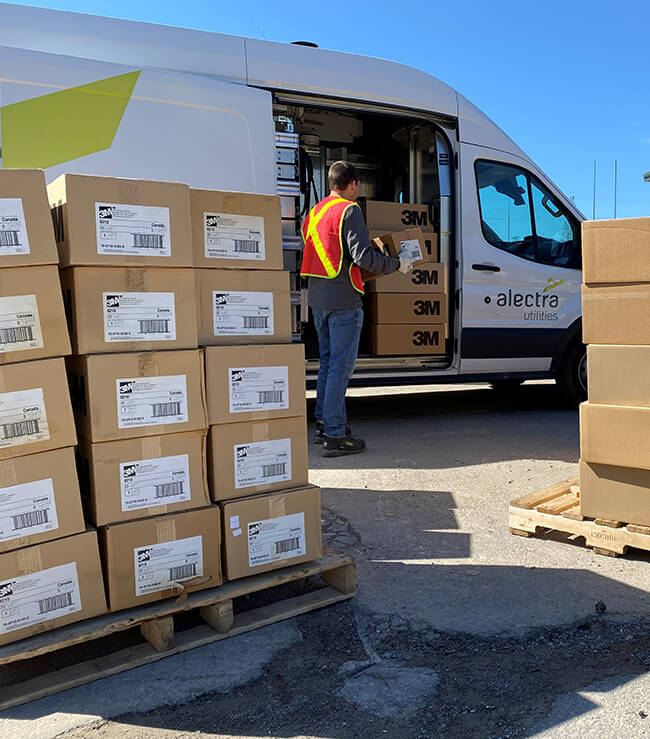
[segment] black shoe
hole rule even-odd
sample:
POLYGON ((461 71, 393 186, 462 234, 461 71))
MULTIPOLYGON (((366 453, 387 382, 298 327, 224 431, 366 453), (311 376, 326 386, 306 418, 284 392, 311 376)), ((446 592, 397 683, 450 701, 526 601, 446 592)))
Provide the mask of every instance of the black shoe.
MULTIPOLYGON (((320 445, 323 444, 325 436, 325 428, 324 423, 320 421, 316 421, 316 426, 314 435, 313 442, 320 445)), ((346 436, 351 436, 351 428, 348 426, 346 426, 346 436)))
POLYGON ((366 449, 365 441, 361 439, 356 439, 349 436, 338 438, 329 437, 325 436, 323 442, 323 457, 333 457, 344 456, 361 453, 366 449))

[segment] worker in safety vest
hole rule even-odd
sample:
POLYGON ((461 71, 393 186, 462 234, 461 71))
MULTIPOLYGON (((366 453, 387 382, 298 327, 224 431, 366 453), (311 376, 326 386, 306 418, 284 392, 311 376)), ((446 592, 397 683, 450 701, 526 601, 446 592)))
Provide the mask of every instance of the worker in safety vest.
POLYGON ((386 256, 372 247, 360 207, 355 202, 359 195, 360 179, 356 167, 339 160, 330 167, 328 175, 330 194, 312 209, 302 225, 304 247, 301 276, 309 278, 309 304, 312 309, 319 340, 320 366, 317 383, 316 426, 316 443, 323 443, 323 456, 332 457, 363 452, 367 444, 361 439, 352 437, 347 422, 345 399, 347 387, 356 361, 363 318, 361 297, 364 293, 361 268, 377 274, 388 274, 398 271, 408 274, 413 265, 409 259, 386 256))

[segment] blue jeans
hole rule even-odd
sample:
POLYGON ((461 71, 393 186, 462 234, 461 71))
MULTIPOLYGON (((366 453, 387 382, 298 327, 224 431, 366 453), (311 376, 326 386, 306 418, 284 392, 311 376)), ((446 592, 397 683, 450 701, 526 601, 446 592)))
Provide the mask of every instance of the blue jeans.
POLYGON ((363 310, 359 308, 354 310, 334 310, 312 309, 319 340, 320 366, 317 382, 317 400, 315 414, 316 420, 324 423, 326 436, 336 438, 344 437, 347 419, 345 397, 348 383, 353 372, 358 352, 359 342, 363 319, 363 310))

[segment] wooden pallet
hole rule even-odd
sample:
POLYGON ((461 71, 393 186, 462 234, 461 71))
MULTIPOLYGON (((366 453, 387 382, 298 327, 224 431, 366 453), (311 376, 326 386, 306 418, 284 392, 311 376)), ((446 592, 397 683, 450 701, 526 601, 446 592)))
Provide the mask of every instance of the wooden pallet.
POLYGON ((584 537, 586 546, 591 547, 595 553, 613 557, 626 553, 629 547, 650 551, 650 527, 603 519, 594 519, 583 517, 580 511, 580 494, 577 477, 554 485, 537 492, 512 500, 509 507, 509 526, 512 534, 528 537, 532 536, 542 530, 552 530, 584 537))
MULTIPOLYGON (((0 647, 0 666, 32 658, 134 628, 139 628, 145 641, 98 658, 56 669, 23 682, 0 689, 0 710, 46 696, 216 641, 233 636, 351 598, 356 594, 356 570, 352 557, 329 554, 316 561, 227 583, 220 587, 192 593, 182 603, 171 599, 86 620, 0 647), (279 586, 313 577, 321 576, 326 586, 238 613, 238 601, 279 586), (188 611, 198 611, 204 624, 175 633, 174 616, 188 611)), ((65 665, 65 652, 61 652, 61 663, 65 665)))

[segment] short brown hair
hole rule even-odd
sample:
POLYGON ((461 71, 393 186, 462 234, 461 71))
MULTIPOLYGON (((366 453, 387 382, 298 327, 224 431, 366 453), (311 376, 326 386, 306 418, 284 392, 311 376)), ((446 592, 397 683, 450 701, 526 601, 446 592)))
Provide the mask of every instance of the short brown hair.
POLYGON ((328 172, 328 179, 330 190, 342 191, 346 189, 351 183, 360 181, 360 176, 358 170, 351 164, 345 161, 337 161, 332 164, 328 172))

